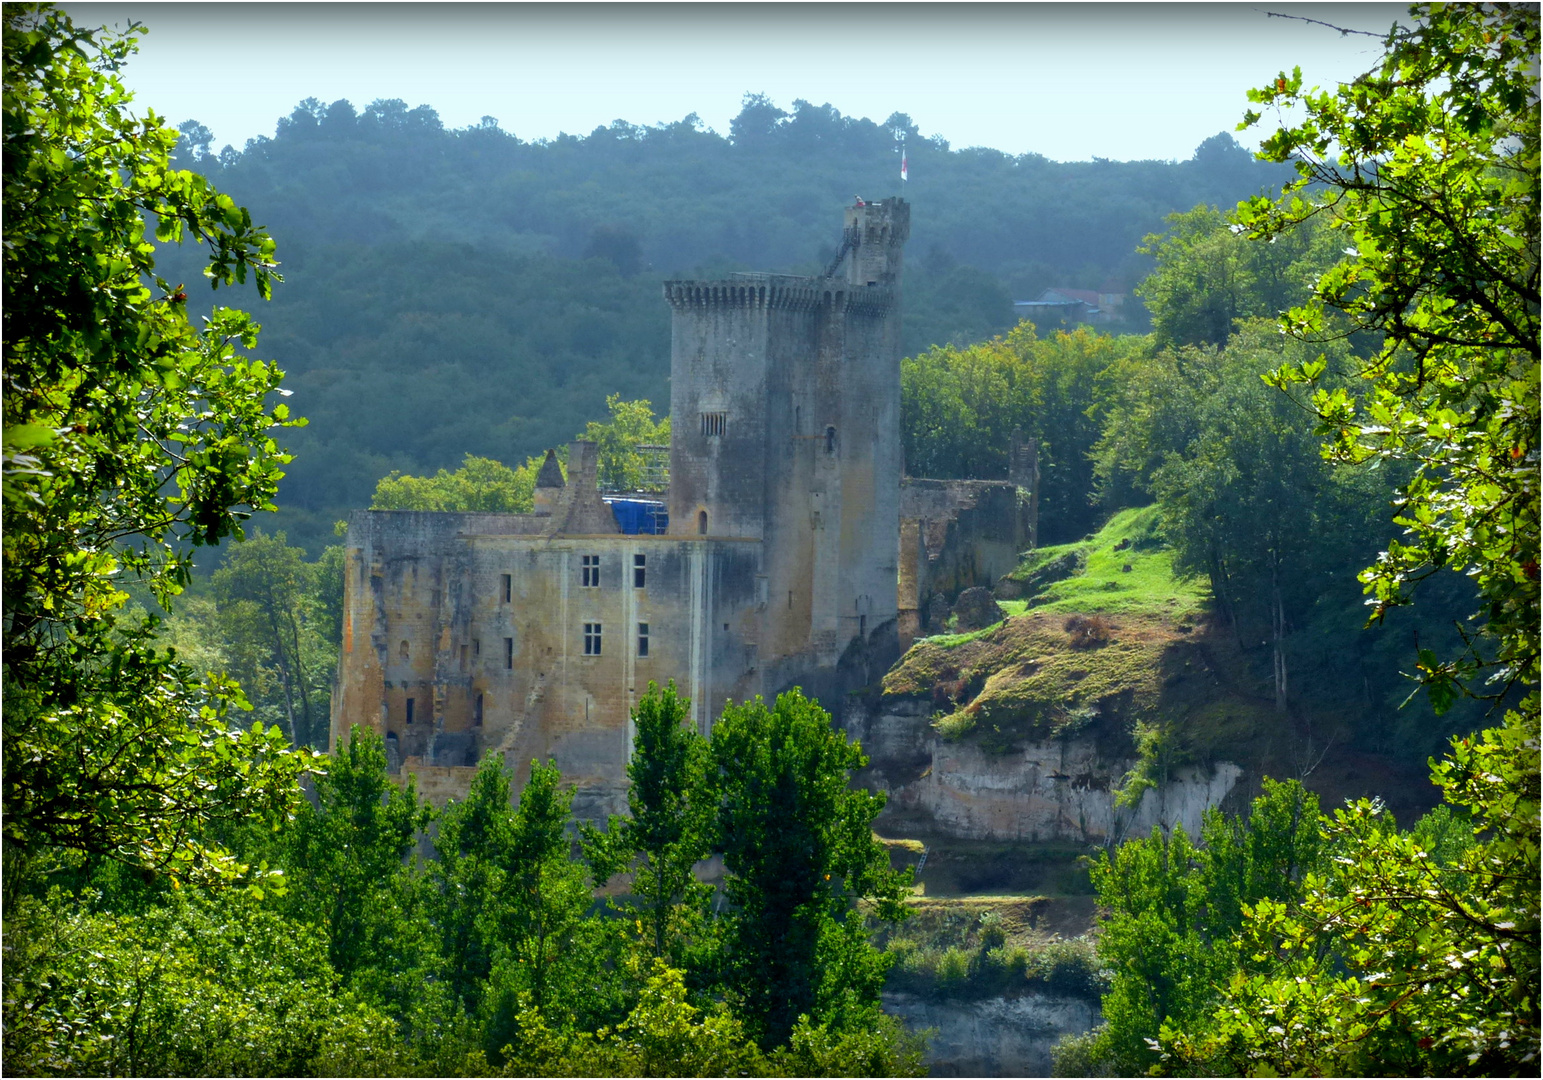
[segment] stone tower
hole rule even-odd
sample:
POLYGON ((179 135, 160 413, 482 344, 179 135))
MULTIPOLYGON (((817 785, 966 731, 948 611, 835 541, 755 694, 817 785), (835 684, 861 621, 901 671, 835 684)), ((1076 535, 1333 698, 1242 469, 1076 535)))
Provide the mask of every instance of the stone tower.
POLYGON ((672 281, 664 288, 673 313, 671 482, 669 504, 671 534, 761 540, 765 548, 757 587, 765 605, 757 651, 766 660, 760 679, 769 694, 797 682, 812 692, 835 690, 837 667, 854 656, 885 658, 895 650, 899 453, 900 285, 903 247, 909 232, 909 205, 898 198, 846 208, 841 253, 821 278, 739 273, 721 281, 672 281))

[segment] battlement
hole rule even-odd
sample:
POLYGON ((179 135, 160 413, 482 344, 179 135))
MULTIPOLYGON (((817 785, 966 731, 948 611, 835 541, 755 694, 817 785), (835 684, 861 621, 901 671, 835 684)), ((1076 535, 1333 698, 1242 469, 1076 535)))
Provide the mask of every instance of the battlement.
POLYGON ((664 296, 674 310, 682 311, 714 308, 812 310, 822 302, 821 279, 793 277, 786 275, 760 275, 742 274, 729 279, 710 281, 681 280, 665 282, 664 296))
POLYGON ((673 310, 680 312, 721 309, 813 311, 821 308, 875 315, 884 315, 894 303, 896 290, 888 284, 855 288, 837 278, 794 277, 785 275, 745 275, 717 281, 670 280, 664 284, 664 295, 673 310))

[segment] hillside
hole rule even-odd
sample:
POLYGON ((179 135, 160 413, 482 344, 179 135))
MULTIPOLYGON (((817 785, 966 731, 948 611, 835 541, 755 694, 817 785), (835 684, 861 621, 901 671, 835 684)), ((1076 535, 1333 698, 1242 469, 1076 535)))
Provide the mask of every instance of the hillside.
MULTIPOLYGON (((1032 552, 997 591, 1025 593, 1022 599, 1001 601, 1007 617, 985 630, 920 639, 885 677, 875 709, 882 714, 925 712, 940 742, 978 748, 987 761, 1012 756, 1029 744, 1073 740, 1090 742, 1104 763, 1136 759, 1136 773, 1158 781, 1185 768, 1211 769, 1223 761, 1240 766, 1244 774, 1229 803, 1252 798, 1263 776, 1299 778, 1331 807, 1347 797, 1381 796, 1400 821, 1411 821, 1438 801, 1422 756, 1414 745, 1379 748, 1362 736, 1375 727, 1377 712, 1332 693, 1302 695, 1284 716, 1274 710, 1264 649, 1248 649, 1213 615, 1204 583, 1175 574, 1156 506, 1120 512, 1085 541, 1032 552)), ((887 835, 914 835, 926 827, 896 798, 887 835)), ((876 752, 872 772, 893 789, 901 781, 896 764, 876 752)), ((1444 719, 1454 729, 1478 719, 1471 711, 1444 719)), ((1395 668, 1378 676, 1398 683, 1395 668)))
MULTIPOLYGON (((669 321, 658 287, 667 278, 742 270, 818 273, 839 242, 839 209, 857 192, 873 197, 897 192, 896 135, 907 136, 913 225, 905 281, 904 350, 911 355, 934 343, 979 341, 1014 325, 1012 302, 1057 286, 1129 292, 1150 267, 1135 247, 1171 213, 1205 202, 1225 206, 1280 181, 1282 170, 1255 161, 1226 134, 1206 141, 1189 161, 1059 163, 923 138, 902 114, 878 123, 801 101, 788 112, 751 99, 728 137, 702 130, 692 118, 655 128, 617 124, 583 135, 529 143, 494 126, 446 131, 432 109, 388 101, 357 110, 347 102, 304 102, 267 137, 216 153, 195 125, 186 125, 180 163, 207 174, 274 233, 286 281, 255 314, 264 327, 258 352, 289 372, 290 407, 311 423, 286 438, 296 455, 281 493, 278 527, 315 553, 347 510, 367 504, 375 482, 393 468, 421 474, 456 465, 467 452, 515 463, 571 436, 603 413, 607 393, 646 398, 667 411, 669 321)), ((170 280, 198 281, 197 251, 169 249, 159 267, 170 280)))

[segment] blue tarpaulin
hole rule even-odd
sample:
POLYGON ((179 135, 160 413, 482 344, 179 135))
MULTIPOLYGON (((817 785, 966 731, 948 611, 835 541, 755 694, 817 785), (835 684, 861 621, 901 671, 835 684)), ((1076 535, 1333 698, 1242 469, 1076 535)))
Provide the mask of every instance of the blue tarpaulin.
POLYGON ((655 535, 667 533, 668 515, 665 503, 651 500, 618 498, 608 498, 603 500, 610 506, 621 533, 633 535, 655 535))

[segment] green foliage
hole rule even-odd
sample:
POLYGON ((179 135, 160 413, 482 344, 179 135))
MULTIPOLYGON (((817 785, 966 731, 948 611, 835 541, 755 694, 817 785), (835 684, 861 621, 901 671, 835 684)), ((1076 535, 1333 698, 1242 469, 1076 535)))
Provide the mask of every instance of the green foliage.
POLYGON ((218 607, 213 629, 230 664, 225 670, 240 682, 261 721, 282 726, 295 745, 326 748, 330 718, 330 690, 341 633, 320 605, 319 591, 329 584, 341 585, 340 560, 335 557, 337 581, 325 583, 319 575, 325 568, 304 562, 302 549, 288 545, 284 532, 265 537, 260 530, 243 542, 232 547, 221 567, 212 575, 211 590, 218 607))
POLYGON ((1031 323, 1023 323, 1004 336, 971 346, 938 346, 901 362, 902 444, 908 472, 919 477, 1004 478, 1013 430, 1038 441, 1041 478, 1040 514, 1047 537, 1069 539, 1089 531, 1097 523, 1087 495, 1093 484, 1088 454, 1099 435, 1098 413, 1103 375, 1115 363, 1145 351, 1143 338, 1102 336, 1084 328, 1040 338, 1031 323))
POLYGON ((828 714, 796 690, 780 695, 771 709, 759 700, 727 708, 713 730, 712 747, 721 799, 718 830, 726 869, 724 889, 733 909, 724 917, 724 979, 730 998, 764 1048, 787 1042, 801 1015, 839 1031, 871 1022, 888 963, 869 943, 857 899, 874 900, 878 917, 891 921, 905 917, 900 898, 910 876, 891 871, 885 849, 872 838, 871 823, 883 805, 883 796, 848 787, 849 773, 867 762, 858 748, 832 727, 828 714))
POLYGON ((1439 713, 1464 694, 1495 697, 1519 686, 1526 694, 1500 726, 1457 739, 1431 772, 1450 809, 1401 833, 1376 801, 1355 801, 1322 824, 1333 860, 1306 873, 1298 897, 1237 898, 1245 922, 1232 946, 1237 957, 1207 1015, 1168 1016, 1160 1031, 1158 1069, 1185 1075, 1531 1074, 1539 1055, 1539 808, 1537 519, 1538 13, 1533 7, 1421 5, 1410 28, 1390 30, 1378 68, 1334 92, 1304 91, 1299 71, 1249 95, 1254 102, 1300 107, 1303 115, 1265 140, 1264 155, 1296 162, 1302 181, 1280 201, 1257 200, 1238 211, 1256 239, 1274 239, 1318 215, 1349 244, 1340 263, 1318 280, 1309 301, 1282 318, 1286 331, 1320 344, 1342 317, 1352 329, 1381 334, 1382 346, 1367 364, 1347 365, 1334 353, 1282 363, 1269 379, 1284 390, 1310 385, 1327 457, 1346 462, 1401 467, 1397 522, 1412 540, 1392 542, 1361 578, 1375 602, 1373 622, 1411 600, 1410 587, 1446 566, 1463 571, 1479 590, 1478 629, 1459 659, 1443 661, 1434 647, 1419 650, 1419 677, 1439 713), (1485 673, 1497 688, 1486 693, 1474 681, 1485 673))
POLYGON ((452 472, 442 469, 433 477, 408 476, 394 470, 378 482, 369 508, 377 510, 408 510, 442 512, 469 512, 530 513, 534 507, 534 488, 543 457, 533 456, 517 469, 511 469, 497 461, 467 453, 462 467, 452 472))
POLYGON ((1421 678, 1439 712, 1462 693, 1486 693, 1483 685, 1535 685, 1538 677, 1539 183, 1538 11, 1526 5, 1418 5, 1413 29, 1391 31, 1376 69, 1333 91, 1304 90, 1300 70, 1250 94, 1250 101, 1305 113, 1265 139, 1260 155, 1294 163, 1300 178, 1280 201, 1257 199, 1239 208, 1240 220, 1260 240, 1288 236, 1331 207, 1328 227, 1346 254, 1317 284, 1309 301, 1282 320, 1289 333, 1315 343, 1332 327, 1331 315, 1382 336, 1382 348, 1343 385, 1323 360, 1284 363, 1271 378, 1280 387, 1313 387, 1312 404, 1336 460, 1413 465, 1399 493, 1397 521, 1408 539, 1393 540, 1361 578, 1376 602, 1373 618, 1410 601, 1413 585, 1445 567, 1467 575, 1481 594, 1478 621, 1493 655, 1473 647, 1457 660, 1421 655, 1421 678))
POLYGON ((520 793, 518 810, 509 818, 495 891, 495 908, 481 914, 488 923, 487 936, 494 942, 490 1002, 490 1051, 503 1045, 496 1035, 501 1021, 521 998, 553 1016, 566 1017, 575 1009, 587 954, 580 946, 583 918, 591 900, 582 865, 571 859, 567 829, 573 791, 559 788, 560 773, 554 765, 532 761, 529 780, 520 793))
POLYGON ((405 861, 419 831, 427 826, 433 811, 418 800, 411 778, 400 788, 387 775, 384 743, 378 734, 355 726, 327 763, 326 772, 314 776, 316 803, 304 802, 286 839, 290 887, 284 904, 291 917, 325 932, 330 963, 347 987, 356 988, 364 999, 398 1010, 414 995, 412 984, 423 964, 424 945, 411 930, 419 921, 419 888, 405 861))
POLYGON ((650 401, 623 401, 620 394, 611 394, 605 400, 611 417, 607 422, 589 421, 580 437, 596 443, 599 461, 598 482, 603 490, 630 492, 648 489, 661 490, 668 482, 667 467, 662 476, 650 476, 649 471, 650 457, 639 450, 639 446, 668 447, 670 440, 670 419, 667 415, 655 422, 650 401))
POLYGON ((173 896, 141 913, 123 914, 93 909, 90 893, 78 900, 55 888, 44 897, 26 897, 6 909, 4 1051, 9 1075, 330 1075, 317 1059, 323 1044, 385 1019, 340 990, 322 934, 283 919, 242 890, 173 896))
POLYGON ((520 1045, 508 1047, 504 1076, 678 1076, 691 1077, 767 1075, 767 1061, 736 1017, 720 1004, 705 1013, 688 1002, 683 974, 656 958, 643 986, 637 1006, 615 1028, 603 1027, 594 1032, 550 1028, 540 1010, 528 1005, 519 1012, 520 1045))
MULTIPOLYGON (((462 467, 452 472, 442 469, 433 477, 417 477, 393 471, 377 483, 370 509, 463 512, 531 513, 534 508, 534 489, 545 456, 535 455, 515 470, 497 461, 467 453, 462 467)), ((658 485, 661 477, 651 475, 649 467, 656 457, 638 449, 640 445, 669 446, 669 417, 655 421, 648 400, 623 401, 618 393, 606 398, 611 420, 604 422, 590 420, 578 437, 598 443, 600 486, 606 490, 635 491, 658 485)), ((566 463, 566 445, 558 448, 559 461, 566 463)), ((667 467, 662 478, 667 482, 667 467)))
POLYGON ((1088 1055, 1125 1075, 1144 1073, 1158 1058, 1150 1046, 1165 1023, 1176 1029, 1191 1028, 1205 1016, 1216 1000, 1218 983, 1239 965, 1241 958, 1233 937, 1243 924, 1245 907, 1267 900, 1288 908, 1300 901, 1308 872, 1324 867, 1317 798, 1295 782, 1266 782, 1246 821, 1209 810, 1204 817, 1200 847, 1193 844, 1180 826, 1166 836, 1156 826, 1148 839, 1127 842, 1112 853, 1102 852, 1092 868, 1092 880, 1107 911, 1098 939, 1099 956, 1114 975, 1102 1005, 1105 1023, 1088 1055))
POLYGON ((1321 459, 1310 419, 1288 398, 1265 385, 1259 376, 1279 354, 1279 335, 1256 324, 1240 334, 1237 341, 1213 357, 1194 355, 1173 363, 1185 383, 1195 433, 1187 445, 1168 449, 1164 462, 1152 475, 1151 486, 1163 509, 1165 534, 1175 548, 1177 569, 1206 574, 1222 614, 1231 621, 1240 618, 1239 606, 1252 602, 1268 629, 1273 650, 1272 679, 1277 710, 1284 711, 1288 703, 1289 671, 1286 637, 1321 590, 1322 569, 1351 562, 1372 542, 1372 515, 1386 505, 1388 488, 1377 475, 1333 469, 1321 459))
POLYGON ((708 743, 691 725, 689 700, 680 698, 672 681, 663 690, 652 682, 633 712, 634 752, 628 767, 628 818, 612 817, 604 834, 590 826, 583 827, 586 854, 594 868, 595 885, 602 886, 616 873, 630 868, 637 913, 646 921, 652 954, 685 966, 690 937, 701 932, 705 909, 713 890, 695 879, 694 866, 711 853, 718 804, 710 773, 711 755, 708 743))
POLYGON ((1453 742, 1451 754, 1432 770, 1448 802, 1471 816, 1466 843, 1433 850, 1429 828, 1399 832, 1376 803, 1364 799, 1336 811, 1325 832, 1337 855, 1333 866, 1307 876, 1300 907, 1263 899, 1245 909, 1249 918, 1239 946, 1248 963, 1225 983, 1221 1003, 1209 1017, 1163 1026, 1164 1068, 1185 1075, 1337 1074, 1514 1075, 1528 1071, 1538 1056, 1539 834, 1537 728, 1513 711, 1504 726, 1453 742))
POLYGON ((1168 215, 1166 232, 1145 236, 1140 252, 1154 256, 1157 266, 1136 289, 1152 316, 1154 340, 1159 346, 1226 345, 1239 320, 1261 317, 1272 319, 1306 298, 1316 277, 1330 266, 1337 255, 1328 247, 1333 238, 1316 220, 1268 245, 1252 244, 1241 228, 1215 207, 1202 205, 1188 212, 1168 215))
POLYGON ((1057 940, 1031 947, 998 941, 984 925, 974 947, 925 945, 905 937, 892 938, 885 949, 895 960, 886 984, 888 989, 918 994, 938 1001, 956 1001, 1017 994, 1029 990, 1065 997, 1079 997, 1097 1003, 1109 982, 1091 942, 1085 939, 1057 940))
POLYGON ((217 819, 282 818, 291 810, 305 757, 288 752, 277 729, 233 730, 226 714, 241 692, 225 679, 199 681, 155 643, 155 622, 126 609, 120 582, 142 582, 164 608, 187 585, 192 549, 240 534, 240 523, 252 510, 271 509, 285 456, 271 438, 274 427, 294 426, 285 407, 264 404, 283 377, 273 365, 237 359, 237 350, 255 345, 256 328, 245 313, 218 307, 199 329, 187 318, 187 292, 156 275, 156 242, 208 243, 205 273, 214 287, 253 280, 265 298, 274 279, 273 242, 231 198, 168 160, 177 137, 152 114, 135 120, 115 72, 135 48, 131 37, 79 30, 61 11, 22 3, 5 8, 4 246, 4 819, 8 855, 61 846, 190 876, 229 875, 241 869, 198 838, 217 819))

